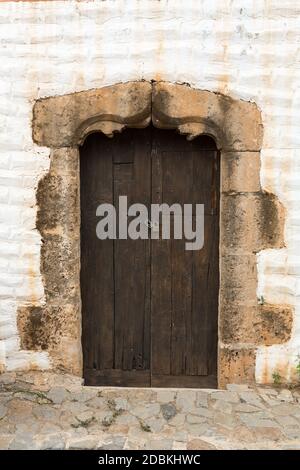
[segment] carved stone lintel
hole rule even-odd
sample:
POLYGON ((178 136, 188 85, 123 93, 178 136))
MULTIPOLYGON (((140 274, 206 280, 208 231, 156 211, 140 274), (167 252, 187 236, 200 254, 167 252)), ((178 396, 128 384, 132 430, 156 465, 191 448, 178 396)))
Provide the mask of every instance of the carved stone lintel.
POLYGON ((111 138, 115 132, 120 132, 127 127, 141 128, 148 126, 152 119, 154 126, 161 128, 176 128, 190 140, 201 134, 212 136, 215 140, 218 148, 227 151, 259 151, 262 143, 262 124, 259 110, 254 103, 238 100, 219 94, 203 90, 197 90, 188 86, 163 82, 153 83, 141 81, 115 85, 108 87, 75 93, 69 95, 46 98, 36 101, 33 112, 33 138, 36 143, 48 147, 57 148, 81 145, 87 135, 96 131, 102 132, 111 138))

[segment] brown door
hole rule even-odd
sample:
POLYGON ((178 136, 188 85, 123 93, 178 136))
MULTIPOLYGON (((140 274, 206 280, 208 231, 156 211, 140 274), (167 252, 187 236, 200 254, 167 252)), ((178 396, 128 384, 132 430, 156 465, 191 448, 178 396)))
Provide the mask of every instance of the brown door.
POLYGON ((81 193, 81 286, 83 329, 82 333, 85 383, 91 385, 146 386, 177 387, 216 387, 218 290, 219 284, 219 157, 212 139, 201 137, 190 142, 175 132, 148 127, 142 130, 127 130, 111 139, 99 134, 90 135, 81 149, 80 169, 81 193), (134 203, 142 203, 150 210, 150 203, 205 204, 205 231, 204 246, 201 250, 189 251, 185 249, 185 240, 171 240, 131 239, 99 240, 96 236, 96 226, 99 220, 95 212, 100 203, 113 203, 118 212, 118 199, 125 194, 128 198, 128 206, 134 203))

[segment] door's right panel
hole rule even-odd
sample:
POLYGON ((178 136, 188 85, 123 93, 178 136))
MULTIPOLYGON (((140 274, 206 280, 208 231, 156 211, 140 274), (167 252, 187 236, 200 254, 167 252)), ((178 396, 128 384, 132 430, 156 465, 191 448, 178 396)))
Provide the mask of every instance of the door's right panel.
POLYGON ((212 387, 216 385, 218 295, 219 287, 219 156, 212 140, 206 137, 199 138, 189 143, 185 138, 171 131, 154 129, 153 133, 152 146, 152 203, 180 204, 183 209, 183 204, 193 204, 193 215, 195 215, 195 204, 205 204, 204 245, 201 250, 186 250, 185 239, 175 240, 172 232, 174 220, 172 215, 170 239, 151 240, 151 386, 198 387, 212 387))

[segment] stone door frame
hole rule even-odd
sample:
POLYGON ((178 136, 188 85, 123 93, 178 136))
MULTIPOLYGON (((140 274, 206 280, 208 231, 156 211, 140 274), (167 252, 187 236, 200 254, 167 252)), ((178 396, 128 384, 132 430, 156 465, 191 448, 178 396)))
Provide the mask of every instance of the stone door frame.
POLYGON ((228 382, 253 382, 255 375, 255 348, 261 344, 271 344, 287 340, 276 333, 272 321, 268 321, 269 312, 274 313, 275 306, 259 304, 256 293, 257 283, 256 253, 263 249, 283 247, 283 230, 284 210, 275 195, 263 191, 260 184, 260 152, 262 144, 263 130, 260 110, 255 104, 208 91, 194 89, 186 85, 162 82, 135 81, 71 94, 40 99, 36 101, 33 110, 33 140, 37 144, 51 149, 51 160, 49 173, 40 181, 37 193, 38 212, 37 227, 42 236, 41 259, 41 269, 45 291, 45 305, 20 309, 18 319, 22 348, 48 351, 54 368, 81 375, 82 367, 80 280, 80 237, 79 146, 90 132, 101 132, 110 137, 128 127, 144 128, 152 121, 155 127, 174 129, 192 139, 202 134, 213 137, 221 153, 220 250, 219 331, 218 362, 218 383, 221 388, 228 382))

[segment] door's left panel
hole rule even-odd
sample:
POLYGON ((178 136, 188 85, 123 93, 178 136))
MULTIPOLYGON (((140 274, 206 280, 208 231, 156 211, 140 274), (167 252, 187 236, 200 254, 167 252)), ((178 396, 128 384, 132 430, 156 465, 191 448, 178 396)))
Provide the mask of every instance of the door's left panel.
POLYGON ((95 213, 99 204, 113 204, 116 210, 116 233, 119 234, 119 196, 126 196, 128 206, 134 203, 143 203, 148 207, 151 200, 151 160, 150 129, 142 130, 129 130, 111 139, 99 134, 89 136, 81 149, 80 166, 81 208, 81 266, 82 334, 85 383, 91 385, 134 386, 150 386, 150 240, 111 239, 99 240, 96 235, 96 226, 99 220, 95 213))

